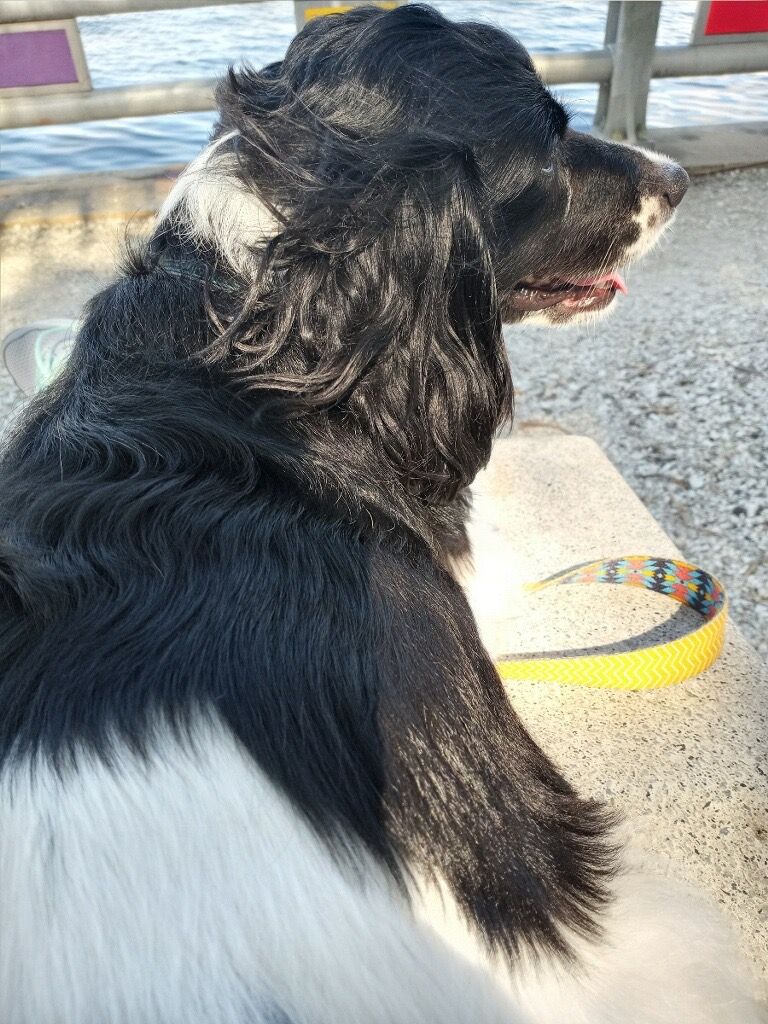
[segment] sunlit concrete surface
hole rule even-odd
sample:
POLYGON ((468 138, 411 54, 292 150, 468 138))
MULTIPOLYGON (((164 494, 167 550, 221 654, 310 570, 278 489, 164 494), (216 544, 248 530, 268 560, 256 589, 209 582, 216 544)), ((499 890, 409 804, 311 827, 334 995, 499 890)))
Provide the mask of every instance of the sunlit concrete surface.
MULTIPOLYGON (((768 981, 768 673, 738 628, 730 626, 722 658, 699 678, 665 689, 635 693, 538 683, 508 683, 509 697, 538 742, 583 792, 609 800, 623 815, 638 852, 651 869, 697 885, 717 901, 732 920, 755 967, 768 981)), ((586 560, 632 554, 679 558, 681 554, 597 446, 586 438, 531 428, 497 444, 491 463, 477 482, 473 530, 476 572, 467 589, 487 644, 493 654, 572 649, 613 643, 653 629, 656 644, 680 633, 679 604, 663 596, 626 587, 591 585, 556 588, 538 595, 522 595, 520 586, 586 560)), ((690 611, 687 625, 694 626, 702 620, 690 611)))
POLYGON ((701 125, 649 130, 652 144, 658 151, 666 153, 685 166, 691 175, 768 163, 768 121, 752 121, 723 124, 701 125))

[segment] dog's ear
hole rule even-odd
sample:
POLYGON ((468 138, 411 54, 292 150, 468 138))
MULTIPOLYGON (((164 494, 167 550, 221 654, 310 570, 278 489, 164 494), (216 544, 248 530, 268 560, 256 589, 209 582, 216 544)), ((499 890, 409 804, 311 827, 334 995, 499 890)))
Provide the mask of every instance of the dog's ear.
POLYGON ((391 185, 377 229, 364 249, 346 264, 336 287, 352 299, 343 335, 352 344, 346 349, 352 359, 379 353, 351 391, 347 403, 359 426, 374 435, 384 456, 394 464, 408 486, 432 501, 452 500, 488 459, 494 431, 510 412, 512 391, 501 332, 501 320, 484 207, 482 184, 472 154, 468 151, 446 155, 425 153, 418 171, 406 176, 391 167, 391 185))
MULTIPOLYGON (((373 446, 377 458, 387 460, 410 491, 430 502, 450 502, 488 460, 494 432, 511 411, 512 392, 503 340, 490 237, 492 204, 471 146, 456 144, 455 134, 424 123, 407 128, 389 112, 368 128, 357 119, 355 100, 343 78, 321 92, 307 90, 307 99, 298 96, 303 80, 291 81, 277 64, 265 70, 232 73, 219 89, 223 128, 230 134, 245 186, 276 214, 276 234, 254 257, 251 296, 227 331, 226 352, 236 354, 236 369, 252 400, 268 400, 270 412, 293 417, 321 412, 373 446)), ((360 93, 370 107, 373 97, 368 87, 360 93)))
POLYGON ((388 461, 411 492, 430 502, 450 502, 487 461, 496 428, 511 411, 512 397, 479 173, 471 152, 436 153, 434 140, 400 138, 387 154, 357 146, 356 155, 337 144, 328 150, 322 172, 317 166, 298 189, 299 169, 274 160, 273 152, 302 155, 301 140, 286 146, 271 140, 269 151, 252 135, 241 143, 243 167, 257 167, 258 190, 281 213, 282 228, 267 246, 252 285, 252 299, 229 330, 228 352, 236 351, 238 372, 253 398, 268 391, 270 409, 292 417, 321 412, 373 444, 377 457, 388 461))

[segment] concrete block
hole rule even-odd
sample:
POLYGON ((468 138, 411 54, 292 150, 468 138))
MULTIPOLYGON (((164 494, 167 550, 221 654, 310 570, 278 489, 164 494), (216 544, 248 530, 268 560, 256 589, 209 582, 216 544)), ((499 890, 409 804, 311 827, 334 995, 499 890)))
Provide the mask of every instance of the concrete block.
POLYGON ((0 182, 0 232, 13 227, 57 227, 71 225, 85 225, 104 220, 122 222, 145 220, 154 216, 184 165, 173 166, 98 172, 87 174, 69 174, 17 179, 0 182))
POLYGON ((722 171, 768 164, 768 121, 754 121, 721 124, 685 126, 670 128, 648 128, 647 138, 655 148, 679 161, 691 175, 707 174, 722 171))
MULTIPOLYGON (((581 791, 609 801, 624 814, 637 845, 654 869, 694 884, 718 902, 733 922, 748 956, 764 979, 768 977, 768 674, 737 628, 730 624, 722 658, 702 676, 668 689, 631 693, 532 683, 509 683, 509 697, 535 738, 581 791)), ((522 596, 520 585, 589 559, 634 554, 682 556, 594 442, 584 437, 533 430, 498 441, 489 467, 478 479, 472 528, 476 574, 466 588, 486 643, 493 654, 572 649, 615 642, 650 630, 655 643, 681 629, 680 606, 669 598, 629 588, 591 585, 558 588, 535 596, 522 596)))

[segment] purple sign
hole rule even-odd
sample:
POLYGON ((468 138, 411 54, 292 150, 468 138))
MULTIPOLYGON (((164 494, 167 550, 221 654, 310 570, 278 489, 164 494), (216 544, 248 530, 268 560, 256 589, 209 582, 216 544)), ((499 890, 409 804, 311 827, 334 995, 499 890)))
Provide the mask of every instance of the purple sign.
POLYGON ((78 76, 66 29, 54 29, 21 31, 0 34, 0 88, 26 87, 78 83, 78 76))

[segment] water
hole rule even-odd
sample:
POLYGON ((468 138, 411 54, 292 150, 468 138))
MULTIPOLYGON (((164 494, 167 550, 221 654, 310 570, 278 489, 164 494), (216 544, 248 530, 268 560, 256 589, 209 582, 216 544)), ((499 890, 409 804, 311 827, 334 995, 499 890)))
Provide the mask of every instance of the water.
MULTIPOLYGON (((281 58, 295 30, 293 4, 287 0, 271 0, 261 3, 78 19, 94 88, 221 75, 230 63, 246 60, 257 66, 281 58)), ((125 119, 3 132, 0 154, 0 178, 187 162, 203 146, 215 118, 212 112, 125 119)), ((602 44, 607 3, 602 0, 572 0, 562 3, 507 0, 436 0, 433 5, 449 17, 489 21, 513 33, 532 51, 599 48, 602 44)), ((711 123, 768 118, 768 73, 652 82, 647 123, 658 126, 711 123)), ((695 0, 668 1, 663 5, 659 35, 659 45, 684 45, 689 41, 696 7, 695 0)), ((591 124, 598 86, 561 86, 554 91, 569 104, 577 127, 591 124)))

